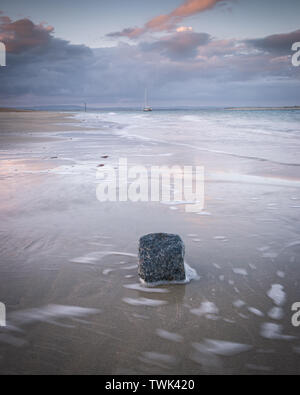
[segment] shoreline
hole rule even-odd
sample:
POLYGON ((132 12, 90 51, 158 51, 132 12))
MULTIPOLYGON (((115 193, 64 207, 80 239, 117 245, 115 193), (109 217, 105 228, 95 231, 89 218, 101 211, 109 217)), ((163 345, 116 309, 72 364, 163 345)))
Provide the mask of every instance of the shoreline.
MULTIPOLYGON (((270 107, 266 106, 252 107, 199 107, 192 107, 180 106, 175 108, 157 107, 156 109, 157 111, 166 110, 174 111, 179 110, 186 111, 205 110, 210 109, 232 111, 292 111, 290 110, 300 111, 300 106, 280 106, 276 107, 272 106, 270 107)), ((71 114, 74 113, 84 113, 84 110, 72 109, 64 109, 62 106, 62 110, 57 109, 53 110, 34 109, 10 108, 0 107, 0 113, 54 113, 58 114, 63 113, 67 113, 71 114)), ((111 107, 105 108, 92 108, 90 112, 100 111, 104 111, 119 110, 119 107, 111 107)), ((122 108, 122 111, 127 110, 134 111, 138 111, 138 107, 132 106, 134 107, 128 107, 122 108)))
POLYGON ((225 110, 234 111, 285 111, 296 110, 296 111, 300 110, 300 106, 285 106, 281 107, 228 107, 224 108, 225 110))
POLYGON ((0 111, 1 113, 4 112, 34 112, 34 110, 27 110, 23 109, 11 108, 0 107, 0 111))

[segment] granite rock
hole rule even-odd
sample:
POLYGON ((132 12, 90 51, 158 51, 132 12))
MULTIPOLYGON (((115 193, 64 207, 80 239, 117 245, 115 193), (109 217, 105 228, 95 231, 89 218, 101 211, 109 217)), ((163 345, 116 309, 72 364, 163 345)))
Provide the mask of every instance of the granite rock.
POLYGON ((139 243, 139 262, 138 273, 141 279, 147 283, 164 282, 171 282, 184 281, 186 278, 184 263, 185 248, 182 239, 176 234, 156 233, 155 234, 151 234, 141 237, 139 243))

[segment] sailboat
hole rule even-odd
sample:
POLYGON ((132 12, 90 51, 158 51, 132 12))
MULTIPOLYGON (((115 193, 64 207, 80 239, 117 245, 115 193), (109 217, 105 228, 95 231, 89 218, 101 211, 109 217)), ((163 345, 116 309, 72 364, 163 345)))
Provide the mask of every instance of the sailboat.
POLYGON ((147 88, 145 90, 145 102, 143 111, 145 112, 149 112, 154 111, 151 109, 153 108, 148 105, 148 101, 147 88))

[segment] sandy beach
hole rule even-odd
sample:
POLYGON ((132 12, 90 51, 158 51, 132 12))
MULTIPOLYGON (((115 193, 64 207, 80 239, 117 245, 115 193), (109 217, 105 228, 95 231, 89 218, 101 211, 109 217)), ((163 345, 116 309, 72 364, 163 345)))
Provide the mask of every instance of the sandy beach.
POLYGON ((300 329, 291 325, 292 304, 300 301, 299 285, 300 239, 299 115, 294 112, 232 112, 228 110, 200 111, 159 111, 150 115, 135 111, 79 113, 29 112, 0 112, 0 178, 1 182, 0 231, 0 300, 7 307, 7 327, 0 329, 0 374, 255 374, 299 374, 300 358, 300 329), (96 195, 98 165, 117 167, 119 158, 127 158, 130 165, 154 166, 196 165, 205 167, 205 208, 197 213, 186 213, 184 203, 164 204, 160 202, 98 202, 96 195), (170 285, 148 288, 140 283, 137 273, 138 239, 151 232, 164 232, 180 234, 186 246, 186 262, 196 270, 198 277, 186 285, 170 285))

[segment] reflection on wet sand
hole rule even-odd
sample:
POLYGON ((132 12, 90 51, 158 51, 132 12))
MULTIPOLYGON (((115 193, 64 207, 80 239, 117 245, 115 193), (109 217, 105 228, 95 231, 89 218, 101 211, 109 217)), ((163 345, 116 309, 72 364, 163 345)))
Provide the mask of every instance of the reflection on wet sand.
MULTIPOLYGON (((206 128, 210 121, 196 116, 175 114, 158 114, 146 122, 141 114, 102 114, 106 124, 101 125, 102 115, 88 114, 83 127, 69 115, 28 114, 15 116, 15 140, 24 128, 34 134, 15 143, 11 140, 1 147, 0 234, 0 299, 7 307, 8 326, 0 329, 0 372, 9 374, 20 373, 147 374, 286 373, 297 374, 300 361, 300 347, 299 330, 291 325, 291 305, 299 299, 299 264, 300 250, 298 216, 299 187, 294 167, 289 165, 287 170, 273 157, 268 161, 245 157, 248 151, 253 149, 249 135, 241 130, 231 134, 227 118, 222 120, 221 133, 227 152, 245 151, 239 156, 223 155, 214 128, 206 128), (210 180, 206 185, 206 208, 199 213, 187 214, 180 205, 148 204, 125 202, 101 203, 96 200, 96 169, 108 152, 106 162, 115 167, 119 157, 128 157, 131 163, 147 165, 205 164, 210 180), (137 243, 141 235, 156 231, 179 233, 185 242, 187 263, 198 273, 189 284, 148 287, 140 283, 137 272, 137 243), (188 148, 183 145, 188 132, 196 146, 206 150, 188 148), (171 133, 168 119, 186 132, 171 133), (130 122, 139 124, 131 128, 123 126, 130 122), (44 128, 44 139, 37 133, 44 128)), ((275 137, 281 143, 263 153, 261 147, 256 155, 283 156, 282 162, 296 162, 297 140, 290 136, 287 144, 283 133, 275 137)), ((1 124, 8 134, 13 128, 11 115, 1 124)), ((258 139, 264 138, 253 130, 258 139)))
POLYGON ((101 310, 71 306, 49 305, 44 307, 18 311, 10 314, 8 318, 7 324, 0 334, 0 343, 7 343, 14 346, 23 346, 27 342, 22 338, 22 334, 25 330, 24 326, 41 322, 64 327, 68 328, 70 326, 57 320, 60 320, 68 318, 76 322, 79 318, 99 313, 101 310))

